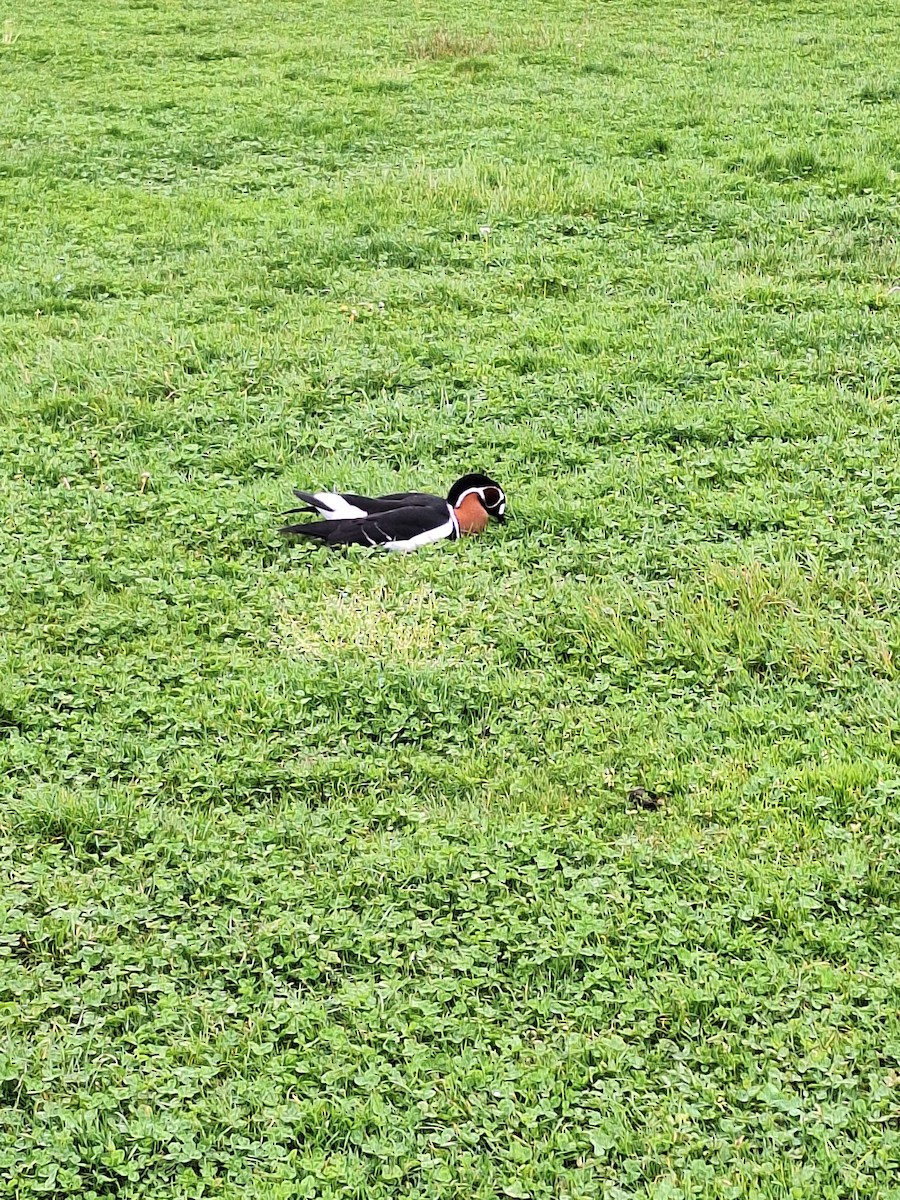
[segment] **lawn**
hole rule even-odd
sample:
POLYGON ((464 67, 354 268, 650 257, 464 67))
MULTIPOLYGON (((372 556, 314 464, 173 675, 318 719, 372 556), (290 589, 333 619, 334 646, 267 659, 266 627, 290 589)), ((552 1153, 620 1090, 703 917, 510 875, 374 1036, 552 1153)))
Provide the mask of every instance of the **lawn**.
POLYGON ((12 1198, 703 1200, 900 1197, 900 147, 900 13, 874 0, 418 3, 141 0, 41 0, 0 13, 0 1195, 12 1198), (293 487, 443 491, 464 471, 488 471, 508 488, 509 523, 405 557, 284 545, 276 532, 293 487))

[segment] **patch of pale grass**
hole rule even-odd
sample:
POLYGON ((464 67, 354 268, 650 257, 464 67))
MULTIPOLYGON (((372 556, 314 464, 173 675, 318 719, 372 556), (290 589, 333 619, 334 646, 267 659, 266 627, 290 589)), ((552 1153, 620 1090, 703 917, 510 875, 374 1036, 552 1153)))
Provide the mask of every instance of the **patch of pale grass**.
POLYGON ((345 656, 367 660, 431 666, 484 660, 489 651, 475 630, 455 622, 444 601, 433 589, 424 585, 404 597, 383 585, 368 591, 346 592, 322 596, 317 604, 297 612, 287 599, 282 602, 272 644, 293 657, 308 657, 322 660, 345 656))
POLYGON ((19 34, 15 27, 13 20, 8 18, 3 23, 3 31, 0 39, 3 45, 12 45, 18 40, 19 34))
POLYGON ((414 39, 410 46, 413 56, 422 59, 439 60, 474 58, 492 54, 497 48, 497 42, 492 34, 471 35, 439 27, 414 39))
POLYGON ((493 32, 473 34, 440 26, 418 36, 410 44, 410 51, 415 58, 436 60, 477 58, 499 53, 526 55, 543 54, 565 54, 578 59, 591 36, 590 26, 586 21, 580 27, 561 29, 545 24, 527 30, 511 27, 493 32))

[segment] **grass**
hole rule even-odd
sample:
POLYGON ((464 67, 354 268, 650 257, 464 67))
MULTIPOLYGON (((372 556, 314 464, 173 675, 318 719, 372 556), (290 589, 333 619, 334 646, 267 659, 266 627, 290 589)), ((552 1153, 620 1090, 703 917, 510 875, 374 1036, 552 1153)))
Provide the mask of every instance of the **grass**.
POLYGON ((11 1197, 707 1198, 900 1196, 900 881, 900 616, 900 246, 897 229, 900 20, 876 3, 659 4, 323 5, 44 1, 0 21, 0 487, 5 515, 0 578, 0 1194, 11 1197), (509 488, 510 522, 481 538, 395 558, 285 547, 274 532, 293 485, 442 489, 466 470, 489 470, 509 488), (647 812, 628 795, 641 786, 666 797, 647 812))

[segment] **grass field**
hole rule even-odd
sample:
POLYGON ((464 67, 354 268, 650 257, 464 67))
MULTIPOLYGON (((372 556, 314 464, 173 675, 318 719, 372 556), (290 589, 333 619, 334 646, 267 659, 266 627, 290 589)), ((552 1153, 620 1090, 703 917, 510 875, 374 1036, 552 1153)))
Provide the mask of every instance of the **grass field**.
POLYGON ((900 323, 900 13, 872 0, 561 3, 328 3, 40 0, 0 11, 0 869, 0 1196, 33 1197, 707 1199, 900 1197, 900 323), (488 470, 508 487, 511 521, 476 539, 395 557, 284 546, 275 532, 293 486, 440 490, 467 470, 488 470), (639 786, 664 794, 657 812, 628 797, 639 786))

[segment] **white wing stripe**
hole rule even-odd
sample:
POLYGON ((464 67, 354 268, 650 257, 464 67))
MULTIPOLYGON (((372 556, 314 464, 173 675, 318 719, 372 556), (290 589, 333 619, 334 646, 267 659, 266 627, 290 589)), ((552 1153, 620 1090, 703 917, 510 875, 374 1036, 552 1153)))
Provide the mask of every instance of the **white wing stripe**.
POLYGON ((314 497, 320 508, 321 515, 329 519, 342 520, 365 517, 369 515, 365 510, 351 504, 338 493, 316 493, 314 497))

